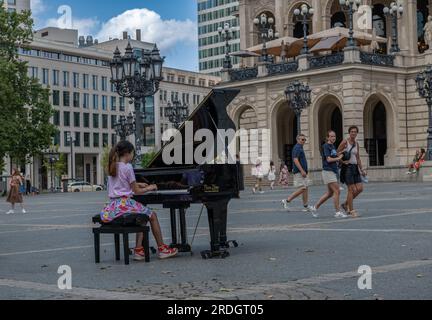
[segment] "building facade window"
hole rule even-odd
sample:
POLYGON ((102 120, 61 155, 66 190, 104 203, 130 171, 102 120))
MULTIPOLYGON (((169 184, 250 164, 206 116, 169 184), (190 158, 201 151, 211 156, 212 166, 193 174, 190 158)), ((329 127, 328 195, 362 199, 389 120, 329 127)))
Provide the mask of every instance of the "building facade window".
POLYGON ((111 111, 116 111, 117 108, 116 104, 117 106, 117 98, 115 97, 111 97, 111 111))
POLYGON ((99 148, 100 144, 99 140, 100 138, 99 133, 93 133, 93 147, 98 148, 99 148))
POLYGON ((69 87, 69 79, 70 75, 68 71, 64 71, 63 74, 63 86, 65 87, 69 87))
POLYGON ((74 112, 74 127, 78 127, 79 129, 80 125, 80 115, 82 115, 78 112, 74 112))
POLYGON ((83 108, 88 109, 90 108, 89 98, 89 94, 88 93, 84 93, 83 104, 83 108))
POLYGON ((98 129, 99 127, 99 115, 97 114, 93 114, 93 128, 98 129))
POLYGON ((84 134, 84 147, 90 147, 90 133, 86 132, 84 134))
POLYGON ((79 73, 75 73, 74 71, 73 76, 73 87, 75 88, 79 88, 79 73))
POLYGON ((60 126, 60 111, 56 110, 55 109, 53 116, 53 124, 56 126, 60 126))
POLYGON ((94 110, 98 110, 99 106, 99 96, 94 94, 93 97, 93 108, 94 110))
POLYGON ((114 129, 115 127, 115 125, 117 121, 117 116, 115 115, 111 115, 111 129, 114 129))
POLYGON ((44 68, 43 70, 42 68, 42 83, 45 85, 49 85, 49 70, 44 68))
POLYGON ((102 91, 106 92, 108 87, 108 84, 107 77, 102 77, 102 91))
POLYGON ((92 80, 93 86, 93 90, 97 91, 98 89, 98 76, 94 75, 92 77, 93 82, 92 80))
POLYGON ((83 74, 83 88, 85 89, 89 89, 89 75, 87 74, 83 74))
POLYGON ((53 95, 53 105, 55 106, 59 106, 60 104, 60 91, 56 90, 53 90, 52 97, 53 95))
POLYGON ((63 120, 64 126, 69 127, 70 125, 70 112, 66 111, 64 111, 63 114, 63 120))
POLYGON ((75 141, 74 145, 77 147, 80 147, 81 145, 81 133, 79 132, 75 132, 75 141))
POLYGON ((90 114, 88 113, 83 113, 83 122, 84 128, 90 128, 90 114))
POLYGON ((70 93, 68 91, 64 91, 63 94, 63 106, 68 107, 70 107, 70 93))
POLYGON ((105 147, 109 146, 109 135, 107 133, 103 133, 102 138, 102 143, 103 147, 105 147))
POLYGON ((80 107, 80 93, 76 92, 74 92, 73 95, 73 107, 78 108, 80 107))
POLYGON ((60 72, 57 70, 53 70, 53 85, 58 86, 59 86, 59 80, 60 72))
POLYGON ((108 129, 108 115, 104 115, 106 114, 102 115, 102 128, 104 129, 108 129))
POLYGON ((107 106, 108 102, 107 96, 103 95, 102 98, 102 110, 106 111, 107 110, 107 106))
POLYGON ((120 97, 120 111, 123 112, 125 111, 125 99, 124 97, 120 97))

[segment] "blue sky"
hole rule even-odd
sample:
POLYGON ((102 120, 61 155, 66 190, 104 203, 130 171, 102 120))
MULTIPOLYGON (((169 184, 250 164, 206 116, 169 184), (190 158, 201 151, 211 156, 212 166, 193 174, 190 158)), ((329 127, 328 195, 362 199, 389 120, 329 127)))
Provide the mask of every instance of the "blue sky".
POLYGON ((129 0, 125 1, 113 0, 31 0, 34 14, 36 28, 48 26, 67 27, 72 26, 80 31, 80 35, 92 35, 102 41, 110 38, 121 37, 122 31, 128 30, 130 34, 136 35, 134 30, 138 28, 142 29, 143 41, 156 42, 161 49, 163 55, 167 57, 166 66, 194 71, 198 71, 197 14, 197 0, 129 0), (57 13, 59 6, 68 5, 71 9, 72 20, 60 19, 64 15, 57 13))

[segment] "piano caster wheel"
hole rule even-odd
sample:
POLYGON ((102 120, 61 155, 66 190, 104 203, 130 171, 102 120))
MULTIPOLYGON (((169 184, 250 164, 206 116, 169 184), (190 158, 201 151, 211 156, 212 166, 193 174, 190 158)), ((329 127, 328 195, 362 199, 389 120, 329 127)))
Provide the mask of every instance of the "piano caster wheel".
POLYGON ((234 247, 236 248, 240 247, 239 246, 238 242, 234 240, 233 243, 234 247))
POLYGON ((201 255, 202 259, 206 260, 210 258, 208 253, 206 252, 201 252, 201 255))
POLYGON ((154 247, 150 247, 150 249, 152 253, 152 254, 156 254, 157 252, 157 251, 154 247))

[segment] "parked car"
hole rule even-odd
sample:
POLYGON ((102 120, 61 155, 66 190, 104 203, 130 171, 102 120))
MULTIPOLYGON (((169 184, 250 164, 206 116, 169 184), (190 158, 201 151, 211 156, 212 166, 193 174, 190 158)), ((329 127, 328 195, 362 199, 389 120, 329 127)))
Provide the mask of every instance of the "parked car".
POLYGON ((103 190, 103 186, 97 185, 92 185, 89 183, 82 181, 78 181, 80 182, 74 182, 69 184, 68 187, 68 192, 86 192, 101 191, 103 190))

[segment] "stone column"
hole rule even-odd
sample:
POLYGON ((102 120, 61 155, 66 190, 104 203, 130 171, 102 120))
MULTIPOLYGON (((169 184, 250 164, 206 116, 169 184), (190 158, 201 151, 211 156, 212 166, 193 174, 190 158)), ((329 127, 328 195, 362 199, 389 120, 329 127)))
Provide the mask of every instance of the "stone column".
POLYGON ((357 126, 360 130, 357 140, 359 142, 361 159, 364 167, 367 167, 368 161, 368 155, 364 147, 364 123, 363 119, 364 109, 364 101, 363 94, 364 96, 363 79, 361 71, 355 71, 351 70, 342 72, 343 96, 343 115, 344 131, 343 129, 344 136, 347 136, 348 130, 350 126, 357 126))
POLYGON ((325 2, 320 0, 312 0, 312 6, 315 10, 315 12, 312 18, 312 22, 313 28, 312 33, 316 33, 321 31, 324 30, 324 25, 322 21, 324 20, 325 8, 325 2))
POLYGON ((418 37, 417 30, 417 0, 404 0, 404 13, 401 19, 399 19, 399 43, 401 51, 405 55, 413 55, 418 54, 418 48, 417 41, 418 37))

